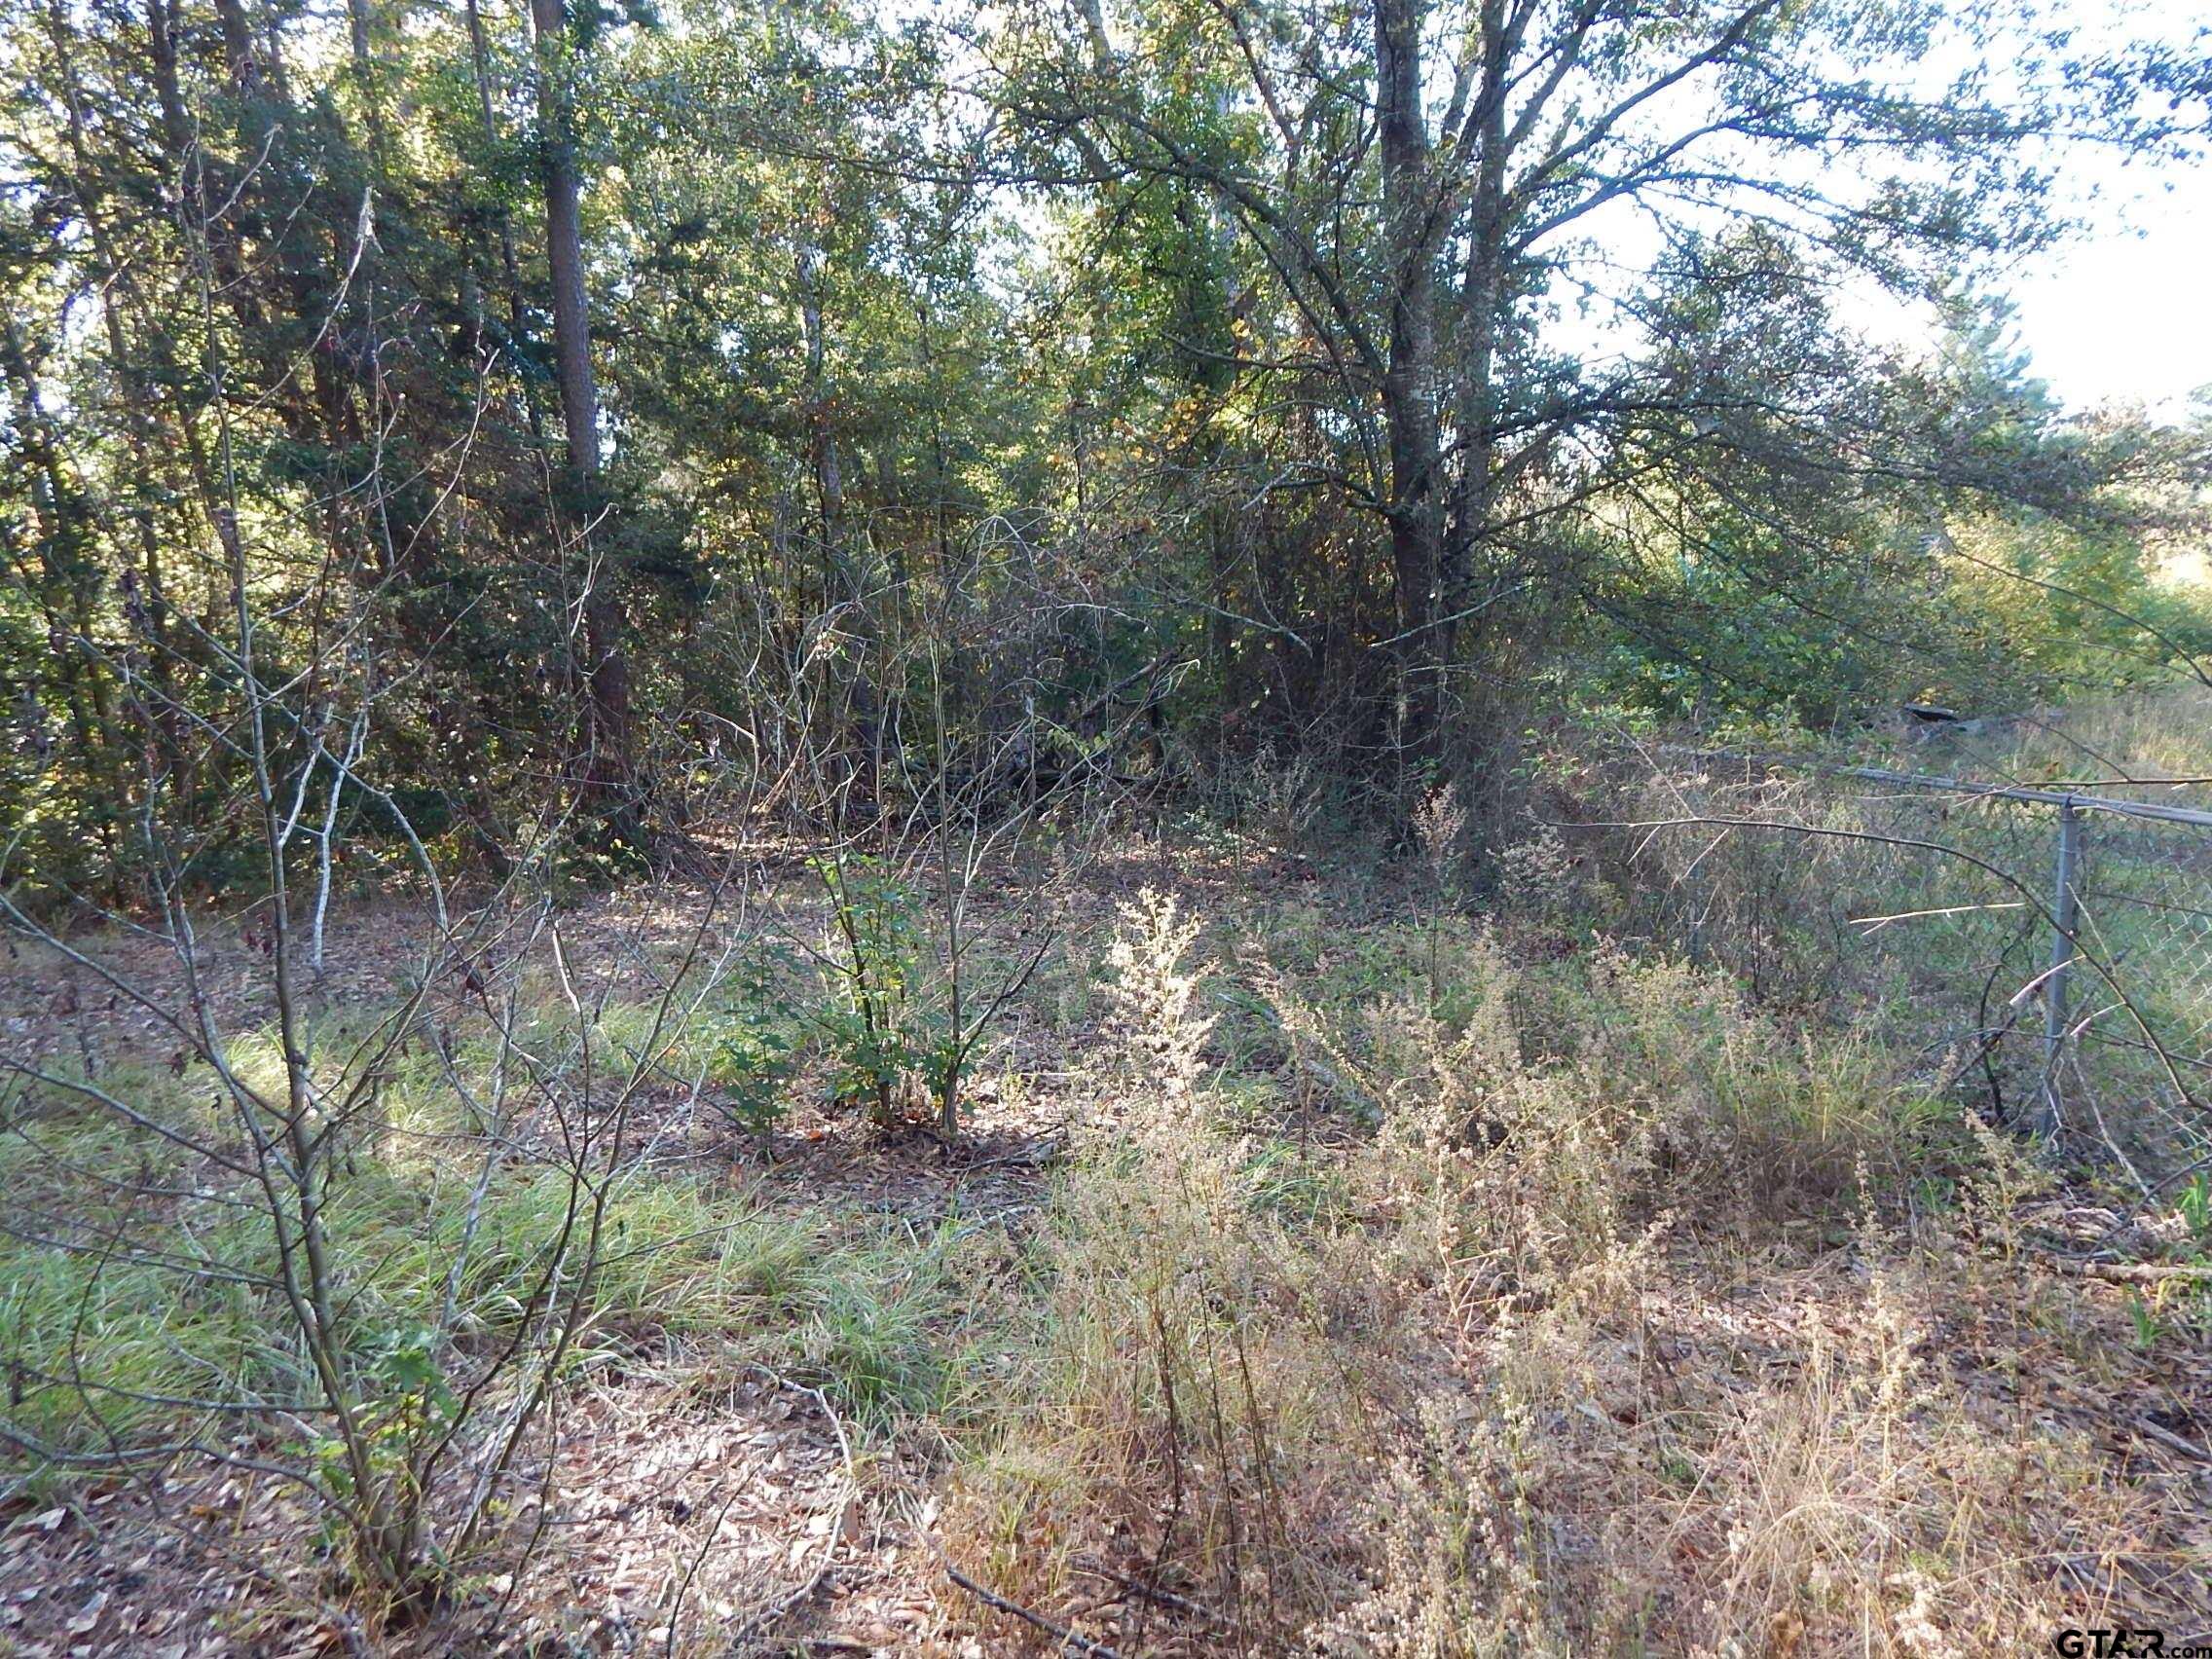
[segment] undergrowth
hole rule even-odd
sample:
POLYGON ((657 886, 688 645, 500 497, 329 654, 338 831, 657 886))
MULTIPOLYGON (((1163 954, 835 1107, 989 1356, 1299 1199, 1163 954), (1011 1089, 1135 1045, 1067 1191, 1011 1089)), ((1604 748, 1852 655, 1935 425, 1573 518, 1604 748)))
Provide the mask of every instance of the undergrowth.
MULTIPOLYGON (((2052 1563, 2143 1532, 2147 1490, 2120 1481, 2085 1432, 2030 1427, 2011 1401, 1964 1398, 1951 1384, 1945 1333, 1972 1312, 1974 1340, 2021 1346, 2023 1330, 2072 1363, 2098 1341, 2014 1263, 1993 1263, 1976 1231, 2013 1208, 2023 1175, 2003 1143, 1927 1094, 1877 1043, 1757 1011, 1728 977, 1604 947, 1525 967, 1497 931, 1450 921, 1441 952, 1425 927, 1332 934, 1320 915, 1290 915, 1266 938, 1220 937, 1203 966, 1198 929, 1169 901, 1150 893, 1125 908, 1113 954, 1119 1064, 1098 1082, 1107 1106, 1056 1198, 1036 1270, 1051 1290, 1031 1313, 1018 1375, 957 1477, 945 1547, 1010 1598, 1135 1650, 1343 1654, 1974 1652, 2033 1632, 2142 1610, 2111 1570, 2065 1575, 2052 1563), (1145 1587, 1116 1600, 1112 1623, 1082 1625, 1101 1582, 1145 1587), (1231 1057, 1271 1074, 1260 1095, 1228 1071, 1231 1057)), ((1009 1619, 995 1640, 1045 1644, 1009 1619)))
MULTIPOLYGON (((833 1409, 878 1483, 926 1485, 923 1526, 955 1567, 1032 1619, 944 1592, 933 1640, 943 1652, 1051 1650, 1052 1625, 1129 1654, 1969 1654, 2067 1626, 2190 1620, 2188 1494, 2114 1457, 2109 1414, 2148 1378, 2202 1352, 2203 1302, 2157 1287, 2110 1295, 2038 1271, 2020 1220, 2050 1189, 2049 1173, 1869 1027, 1753 1000, 1739 977, 1598 940, 1567 943, 1544 905, 1476 923, 1440 880, 1398 920, 1352 926, 1321 903, 1205 912, 1153 891, 1124 903, 1103 948, 1054 961, 1027 1010, 1062 1058, 1068 1156, 1034 1208, 923 1218, 778 1181, 737 1094, 801 1088, 816 1056, 768 995, 676 1034, 631 1159, 611 1170, 607 1244, 566 1380, 584 1390, 657 1378, 705 1402, 764 1368, 833 1409), (793 1031, 789 1073, 732 1050, 732 1032, 793 1031)), ((271 1305, 265 1225, 176 1145, 50 1090, 14 1099, 0 1140, 0 1326, 18 1454, 10 1493, 73 1501, 79 1456, 228 1436, 313 1387, 271 1305), (164 1191, 200 1219, 166 1228, 164 1191)), ((581 1031, 557 1007, 516 1022, 513 1049, 409 1050, 354 1135, 330 1230, 355 1328, 397 1344, 450 1305, 461 1345, 495 1346, 511 1331, 573 1193, 535 1150, 529 1122, 485 1120, 499 1065, 572 1066, 594 1044, 616 1056, 655 1040, 646 1015, 620 1003, 581 1031)), ((203 1075, 117 1069, 103 1083, 170 1124, 203 1111, 203 1075)), ((249 1041, 233 1063, 275 1063, 249 1041)))
MULTIPOLYGON (((224 1198, 224 1173, 161 1135, 53 1091, 17 1099, 0 1130, 0 1185, 9 1218, 0 1235, 0 1365, 8 1376, 9 1489, 49 1495, 67 1490, 73 1458, 197 1440, 315 1395, 314 1372, 285 1334, 269 1224, 250 1202, 224 1198)), ((824 1389, 864 1423, 929 1409, 947 1397, 946 1369, 937 1347, 969 1239, 912 1241, 903 1229, 773 1203, 740 1172, 644 1155, 611 1176, 604 1247, 593 1271, 593 1307, 566 1369, 572 1382, 645 1359, 690 1368, 767 1361, 824 1389)), ((451 1307, 461 1344, 489 1349, 510 1337, 543 1272, 549 1248, 588 1194, 515 1138, 502 1157, 444 1079, 489 1062, 464 1052, 449 1071, 421 1061, 396 1068, 329 1201, 335 1285, 363 1342, 401 1346, 451 1307)), ((176 1126, 198 1113, 195 1074, 109 1077, 151 1121, 176 1126)), ((239 1044, 235 1062, 250 1070, 262 1044, 239 1044)))

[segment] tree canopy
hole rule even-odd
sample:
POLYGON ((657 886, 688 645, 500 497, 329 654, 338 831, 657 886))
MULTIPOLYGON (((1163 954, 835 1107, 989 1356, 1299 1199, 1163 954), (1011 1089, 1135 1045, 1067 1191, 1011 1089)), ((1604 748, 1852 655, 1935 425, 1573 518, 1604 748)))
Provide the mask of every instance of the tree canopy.
MULTIPOLYGON (((2187 164, 2202 150, 2212 80, 2201 45, 2145 40, 2033 7, 1703 0, 1024 0, 1009 7, 438 6, 350 0, 342 13, 272 0, 23 0, 5 17, 0 259, 10 316, 0 362, 0 674, 16 737, 3 759, 10 881, 72 882, 149 857, 132 824, 157 785, 221 807, 237 789, 240 651, 282 687, 283 743, 347 760, 356 815, 402 803, 459 861, 496 856, 498 830, 557 797, 578 807, 602 855, 635 856, 682 831, 702 767, 816 780, 812 811, 895 815, 945 771, 1200 782, 1261 752, 1309 754, 1388 815, 1439 779, 1496 780, 1529 719, 1592 706, 1834 723, 1911 695, 2018 704, 2200 655, 2204 622, 2154 585, 2146 536, 2192 533, 2206 429, 2063 410, 2014 358, 1999 295, 2007 269, 2073 230, 2052 180, 2083 152, 2187 164)), ((226 881, 222 834, 190 853, 226 881)))

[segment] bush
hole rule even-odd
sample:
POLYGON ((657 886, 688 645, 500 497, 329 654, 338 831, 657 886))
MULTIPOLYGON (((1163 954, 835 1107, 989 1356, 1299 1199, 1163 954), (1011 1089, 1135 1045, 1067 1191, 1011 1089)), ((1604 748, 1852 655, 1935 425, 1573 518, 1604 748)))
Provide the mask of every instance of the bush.
MULTIPOLYGON (((1925 1299, 1956 1296, 1940 1271, 1897 1258, 1869 1206, 1936 1170, 1974 1181, 1979 1144, 1902 1080, 1895 1058, 1862 1039, 1809 1033, 1750 1006, 1726 977, 1607 949, 1523 969, 1494 933, 1454 922, 1434 958, 1429 924, 1332 937, 1293 912, 1278 933, 1240 941, 1286 1038, 1259 1062, 1322 1078, 1297 1125, 1261 1126, 1213 1081, 1213 1012, 1234 999, 1193 960, 1198 935, 1170 903, 1150 896, 1127 907, 1111 957, 1123 1052, 1106 1086, 1126 1116, 1090 1138, 1046 1220, 1037 1269, 1046 1296, 989 1430, 970 1452, 945 1525, 953 1560, 1011 1598, 1071 1620, 1101 1571, 1161 1588, 1260 1650, 1353 1656, 1662 1650, 1876 1630, 1882 1651, 1926 1651, 1929 1631, 1993 1632, 2052 1604, 2018 1562, 2041 1512, 1987 1514, 2007 1443, 1955 1407, 1920 1364, 1925 1299), (1816 1330, 1754 1344, 1705 1323, 1755 1290, 1726 1284, 1810 1222, 1882 1267, 1871 1287, 1834 1293, 1859 1309, 1857 1330, 1832 1344, 1816 1330), (1651 1357, 1697 1345, 1694 1376, 1651 1357)), ((2087 1449, 2054 1444, 2030 1476, 2050 1502, 2074 1502, 2087 1449)))

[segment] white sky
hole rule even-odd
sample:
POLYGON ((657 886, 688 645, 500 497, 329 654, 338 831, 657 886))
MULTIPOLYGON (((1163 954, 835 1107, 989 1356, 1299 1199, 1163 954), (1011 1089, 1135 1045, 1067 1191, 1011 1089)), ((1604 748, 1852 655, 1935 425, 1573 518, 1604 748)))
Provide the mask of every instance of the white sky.
POLYGON ((2010 283, 2020 343, 2032 353, 2034 370, 2064 402, 2078 407, 2115 400, 2139 402, 2165 416, 2185 414, 2192 392, 2212 386, 2212 166, 2150 171, 2137 166, 2096 182, 2092 211, 2103 224, 2086 239, 2022 265, 2010 283))
MULTIPOLYGON (((2061 201, 2094 222, 2087 237, 2022 264, 2009 283, 2020 342, 2032 354, 2035 371, 2063 401, 2078 408, 2114 400, 2137 402, 2169 419, 2187 414, 2193 392, 2212 387, 2212 166, 2155 167, 2078 153, 2061 175, 2061 201)), ((2049 16, 2076 25, 2085 38, 2157 38, 2185 50, 2204 51, 2208 17, 2201 0, 2050 0, 2049 16)))
MULTIPOLYGON (((1974 273, 1974 294, 2012 302, 2008 343, 2029 354, 2030 370, 2064 405, 2081 411, 2107 404, 2137 405, 2157 419, 2174 421, 2212 411, 2212 162, 2123 161, 2109 148, 2086 143, 2045 148, 2034 158, 2054 167, 2052 209, 2084 228, 2050 250, 2019 260, 2008 273, 1974 273)), ((1594 362, 1638 350, 1640 326, 1619 305, 1659 252, 1658 233, 1636 203, 1626 200, 1606 205, 1571 231, 1573 275, 1556 279, 1552 291, 1564 312, 1546 331, 1551 343, 1594 362)), ((2040 26, 2067 26, 2083 55, 2155 40, 2194 55, 2212 48, 2212 22, 2198 20, 2203 0, 2032 0, 2040 26)), ((1839 322, 1908 352, 1936 345, 1936 314, 1863 280, 1847 282, 1830 296, 1839 322)), ((1921 94, 1939 99, 1976 48, 1938 37, 1909 74, 1921 94)), ((1651 108, 1654 133, 1679 129, 1711 90, 1692 81, 1651 108)))

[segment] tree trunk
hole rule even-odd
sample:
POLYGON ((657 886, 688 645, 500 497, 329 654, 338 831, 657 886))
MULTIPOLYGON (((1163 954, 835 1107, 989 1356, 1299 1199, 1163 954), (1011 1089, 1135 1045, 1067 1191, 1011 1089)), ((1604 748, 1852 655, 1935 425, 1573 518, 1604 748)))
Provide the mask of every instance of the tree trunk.
POLYGON ((810 242, 802 242, 796 262, 805 361, 804 398, 811 465, 815 475, 824 550, 826 585, 831 594, 859 599, 859 584, 844 561, 844 488, 832 419, 832 393, 829 383, 827 346, 820 278, 820 253, 810 242))
POLYGON ((1465 348, 1458 369, 1455 416, 1462 459, 1450 502, 1441 587, 1440 650, 1456 658, 1460 637, 1459 613, 1466 608, 1472 590, 1474 551, 1489 535, 1495 506, 1498 402, 1495 378, 1508 300, 1505 253, 1504 186, 1506 160, 1507 41, 1503 0, 1483 0, 1481 18, 1483 61, 1477 115, 1479 144, 1468 224, 1468 253, 1462 290, 1465 348))
MULTIPOLYGON (((579 542, 587 537, 596 510, 602 461, 581 242, 579 176, 564 0, 531 0, 537 72, 537 94, 557 370, 579 542)), ((637 829, 629 671, 620 637, 620 613, 608 570, 586 558, 582 608, 585 700, 582 735, 584 794, 616 838, 634 837, 637 829)))
POLYGON ((846 774, 854 781, 860 801, 870 811, 881 811, 881 754, 887 703, 896 717, 896 686, 884 676, 883 634, 875 611, 878 601, 865 548, 857 561, 847 534, 845 489, 834 425, 834 394, 830 380, 822 277, 822 252, 811 240, 801 240, 796 261, 805 366, 802 393, 811 465, 816 483, 826 606, 851 606, 844 627, 860 642, 861 663, 845 682, 843 702, 829 709, 832 729, 825 734, 831 748, 845 756, 846 774))
MULTIPOLYGON (((55 424, 44 407, 37 377, 13 318, 0 322, 0 383, 12 397, 26 462, 39 572, 26 581, 43 612, 62 692, 69 709, 111 883, 117 879, 115 824, 127 803, 114 752, 112 693, 100 670, 93 631, 102 575, 92 554, 98 535, 89 508, 63 465, 55 424)), ((11 559, 15 558, 14 536, 0 544, 11 559)))
MULTIPOLYGON (((497 150, 498 138, 488 45, 478 0, 466 0, 465 8, 480 123, 488 154, 497 150)), ((502 200, 496 210, 499 253, 506 291, 510 336, 510 355, 521 350, 528 336, 527 315, 511 220, 502 200)), ((521 404, 527 426, 535 441, 543 437, 537 403, 525 374, 519 376, 521 404)))
POLYGON ((265 76, 250 23, 239 0, 216 0, 215 6, 224 51, 226 69, 233 91, 241 96, 252 97, 260 92, 265 76))
POLYGON ((380 91, 377 80, 372 40, 372 18, 369 0, 348 0, 349 33, 352 71, 363 105, 364 120, 368 133, 372 170, 380 175, 386 159, 386 140, 380 91))
POLYGON ((590 352, 589 325, 580 234, 580 179, 575 149, 565 0, 530 0, 535 29, 542 180, 546 204, 548 260, 551 281, 558 378, 571 469, 580 483, 596 480, 601 468, 597 392, 590 352))
POLYGON ((1436 402, 1434 287, 1437 214, 1421 92, 1420 0, 1374 0, 1378 119, 1388 267, 1392 282, 1387 360, 1381 389, 1389 461, 1386 512, 1398 607, 1398 741, 1407 757, 1419 763, 1434 756, 1442 718, 1445 668, 1438 626, 1444 522, 1439 492, 1440 442, 1436 402))
POLYGON ((99 270, 100 312, 112 367, 123 394, 127 442, 130 461, 129 516, 137 534, 143 593, 127 596, 126 612, 151 650, 150 674, 157 693, 152 722, 171 746, 175 738, 173 647, 155 505, 165 492, 154 460, 162 449, 159 409, 138 352, 132 350, 124 325, 123 309, 130 278, 117 252, 87 135, 82 97, 74 64, 71 25, 58 0, 51 0, 48 16, 63 95, 75 191, 99 270))

